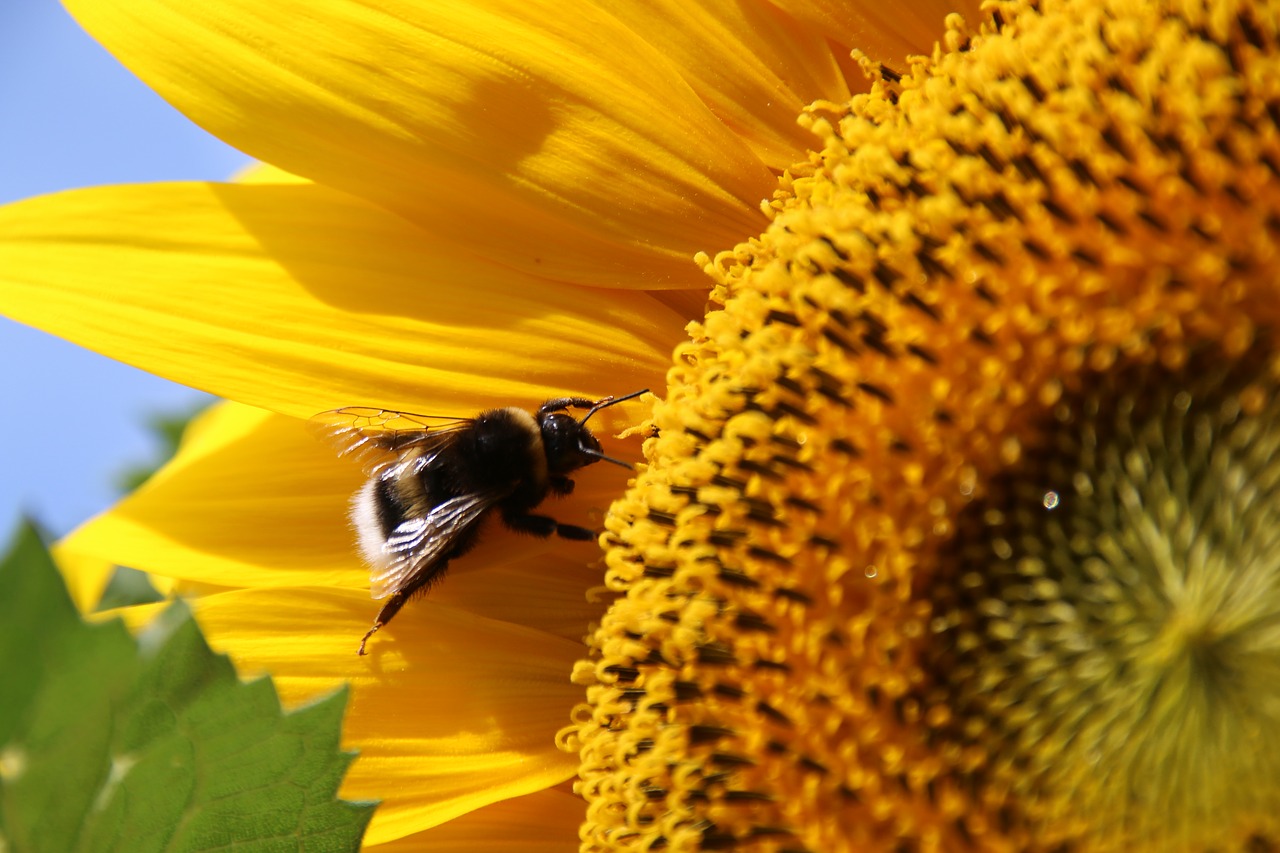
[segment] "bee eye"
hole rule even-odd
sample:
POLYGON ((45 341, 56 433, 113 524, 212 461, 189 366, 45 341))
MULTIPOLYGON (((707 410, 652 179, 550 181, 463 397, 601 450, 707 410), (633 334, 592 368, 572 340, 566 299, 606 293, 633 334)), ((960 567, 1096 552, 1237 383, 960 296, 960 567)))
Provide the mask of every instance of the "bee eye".
POLYGON ((581 427, 578 439, 578 446, 579 450, 595 453, 601 451, 601 446, 595 436, 587 429, 581 427))
POLYGON ((599 451, 599 444, 590 431, 568 415, 563 413, 553 413, 544 419, 541 426, 542 437, 549 470, 552 474, 563 474, 580 468, 595 461, 591 453, 599 451))

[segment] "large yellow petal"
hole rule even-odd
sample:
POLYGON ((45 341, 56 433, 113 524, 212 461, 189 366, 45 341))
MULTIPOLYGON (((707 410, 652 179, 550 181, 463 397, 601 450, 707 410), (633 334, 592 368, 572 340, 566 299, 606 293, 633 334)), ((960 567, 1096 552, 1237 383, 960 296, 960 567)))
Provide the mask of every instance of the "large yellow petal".
POLYGON ((306 179, 269 164, 256 162, 245 167, 233 176, 234 182, 243 184, 302 183, 309 183, 306 179))
POLYGON ((873 59, 901 71, 905 70, 905 58, 909 55, 927 55, 943 36, 945 16, 952 11, 962 13, 974 29, 983 18, 978 0, 915 0, 909 3, 867 2, 863 0, 770 0, 779 7, 825 32, 832 39, 851 48, 860 49, 873 59))
POLYGON ((192 3, 181 0, 67 0, 69 9, 92 34, 154 89, 202 126, 260 160, 375 201, 486 256, 532 272, 585 283, 677 287, 702 284, 691 259, 696 251, 730 247, 765 224, 757 204, 773 191, 774 178, 737 135, 710 112, 663 54, 588 0, 491 0, 445 3, 387 0, 372 5, 354 0, 192 3))
POLYGON ((510 853, 563 853, 576 849, 579 829, 586 806, 581 799, 558 790, 551 789, 489 805, 426 831, 376 846, 377 853, 510 853))
MULTIPOLYGON (((243 677, 270 672, 285 704, 296 705, 350 681, 352 693, 344 730, 344 746, 361 750, 340 792, 345 799, 383 799, 365 839, 374 844, 407 835, 502 800, 543 790, 574 775, 577 760, 556 747, 555 737, 580 695, 567 676, 583 645, 532 630, 424 602, 415 605, 422 619, 397 618, 370 642, 368 657, 357 657, 355 649, 370 620, 368 597, 359 593, 309 588, 235 590, 194 600, 192 606, 212 648, 230 655, 243 677)), ((121 613, 133 624, 156 609, 152 606, 121 613)))
POLYGON ((568 393, 596 396, 633 390, 658 380, 685 321, 644 294, 573 287, 538 279, 452 251, 398 217, 350 196, 316 185, 161 184, 84 189, 38 198, 0 208, 0 313, 165 377, 233 399, 300 417, 345 405, 368 404, 403 410, 466 415, 481 407, 568 393))
POLYGON ((355 554, 346 519, 347 502, 362 478, 358 467, 340 463, 332 450, 310 435, 304 422, 242 405, 222 404, 203 414, 194 425, 198 430, 186 440, 173 460, 133 493, 68 536, 61 545, 70 553, 95 556, 155 574, 226 586, 323 585, 367 588, 368 579, 355 554))
POLYGON ((768 2, 744 3, 737 0, 651 0, 641 3, 630 0, 609 0, 601 4, 675 63, 687 81, 718 117, 743 137, 762 160, 779 171, 799 161, 817 139, 796 120, 807 105, 817 99, 847 100, 849 92, 838 62, 822 32, 783 13, 768 2))
POLYGON ((76 552, 68 549, 59 542, 52 550, 55 562, 67 586, 68 592, 76 606, 82 613, 91 612, 98 604, 115 570, 116 566, 108 560, 100 557, 76 552))

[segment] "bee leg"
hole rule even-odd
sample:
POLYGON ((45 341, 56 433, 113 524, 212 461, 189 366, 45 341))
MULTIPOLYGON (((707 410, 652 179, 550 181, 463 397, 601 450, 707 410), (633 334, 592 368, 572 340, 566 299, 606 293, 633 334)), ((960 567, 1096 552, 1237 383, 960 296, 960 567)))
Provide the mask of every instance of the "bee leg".
POLYGON ((595 541, 597 537, 597 532, 583 527, 572 525, 557 524, 556 534, 562 538, 578 541, 595 541))
POLYGON ((596 401, 585 398, 577 397, 562 397, 547 400, 539 409, 539 414, 545 414, 570 408, 589 409, 596 405, 596 401))
POLYGON ((559 496, 565 496, 572 493, 576 483, 571 478, 563 476, 552 476, 547 479, 550 491, 559 496))
POLYGON ((579 526, 560 524, 555 519, 545 516, 522 514, 503 515, 504 522, 513 530, 537 536, 541 538, 546 538, 554 534, 566 539, 581 541, 594 541, 597 534, 593 531, 579 526))
POLYGON ((400 591, 390 596, 379 612, 372 627, 362 638, 358 651, 358 655, 362 656, 367 654, 366 645, 371 636, 390 621, 398 612, 408 599, 407 593, 400 591))

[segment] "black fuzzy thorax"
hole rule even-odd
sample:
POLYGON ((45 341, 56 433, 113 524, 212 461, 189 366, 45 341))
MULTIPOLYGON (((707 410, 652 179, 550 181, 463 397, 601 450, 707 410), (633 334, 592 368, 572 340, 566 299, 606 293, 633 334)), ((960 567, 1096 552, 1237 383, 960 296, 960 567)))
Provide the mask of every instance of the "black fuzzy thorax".
POLYGON ((427 505, 434 507, 454 497, 471 494, 502 493, 498 506, 505 512, 524 512, 540 503, 547 495, 546 467, 540 434, 530 424, 527 413, 504 408, 482 412, 475 420, 473 428, 462 433, 447 451, 440 453, 421 475, 427 505))

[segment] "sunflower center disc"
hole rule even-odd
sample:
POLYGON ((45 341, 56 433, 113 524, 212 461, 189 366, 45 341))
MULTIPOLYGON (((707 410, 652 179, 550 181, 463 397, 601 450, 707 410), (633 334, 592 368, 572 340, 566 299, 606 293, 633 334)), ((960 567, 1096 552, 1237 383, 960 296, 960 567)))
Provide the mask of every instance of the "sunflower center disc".
POLYGON ((1279 807, 1274 782, 1280 775, 1280 408, 1274 374, 1248 358, 1230 372, 1211 369, 1216 358, 1203 358, 1178 374, 1150 369, 1113 373, 1085 395, 1059 403, 1047 442, 965 513, 935 592, 933 659, 928 667, 943 684, 928 704, 949 707, 956 744, 982 755, 982 782, 1017 791, 1041 820, 1065 818, 1107 839, 1160 838, 1177 847, 1220 841, 1214 829, 1249 824, 1279 807))

